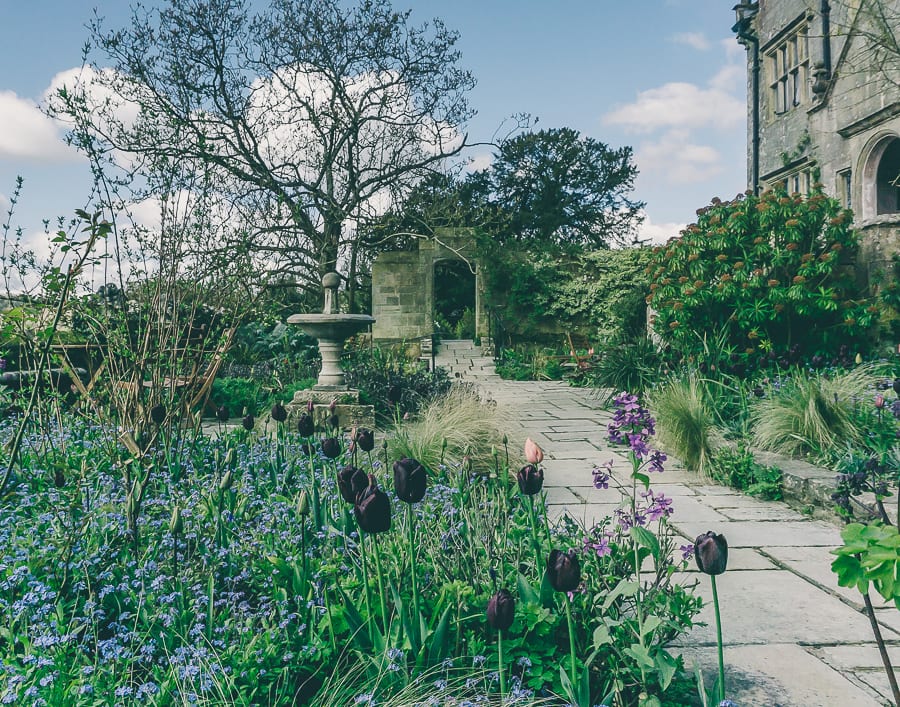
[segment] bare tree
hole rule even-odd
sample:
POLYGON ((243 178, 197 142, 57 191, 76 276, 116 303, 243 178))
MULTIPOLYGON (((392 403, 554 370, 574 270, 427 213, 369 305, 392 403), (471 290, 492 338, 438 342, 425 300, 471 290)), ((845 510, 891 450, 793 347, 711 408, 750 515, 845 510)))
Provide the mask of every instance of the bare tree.
MULTIPOLYGON (((71 124, 70 141, 96 158, 97 169, 116 172, 115 183, 138 200, 172 186, 172 172, 187 174, 186 189, 194 179, 192 173, 212 174, 207 184, 218 196, 218 218, 230 220, 246 247, 271 270, 293 274, 304 287, 317 290, 322 273, 336 268, 354 277, 359 243, 354 223, 371 211, 385 208, 392 198, 466 146, 461 127, 471 115, 465 95, 475 83, 470 73, 458 67, 457 35, 437 20, 417 28, 410 24, 410 12, 395 12, 386 0, 364 0, 350 7, 338 0, 272 0, 271 6, 253 15, 242 0, 170 0, 163 10, 135 9, 130 27, 109 31, 98 17, 89 26, 99 57, 83 70, 80 83, 59 89, 49 111, 71 124)), ((235 246, 221 241, 209 243, 210 252, 227 251, 235 246)))

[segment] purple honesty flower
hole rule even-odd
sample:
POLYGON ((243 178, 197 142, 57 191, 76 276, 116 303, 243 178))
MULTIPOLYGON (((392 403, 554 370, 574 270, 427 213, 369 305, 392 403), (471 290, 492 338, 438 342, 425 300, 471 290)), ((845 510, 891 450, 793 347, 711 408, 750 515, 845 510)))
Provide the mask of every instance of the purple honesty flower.
POLYGON ((680 550, 682 554, 682 560, 685 561, 689 560, 693 555, 694 551, 694 547, 693 543, 689 543, 680 546, 680 550))
POLYGON ((649 499, 649 504, 646 510, 646 514, 647 518, 651 523, 673 514, 674 510, 672 507, 672 499, 666 498, 664 494, 660 493, 657 495, 651 489, 641 495, 649 499))
POLYGON ((650 451, 648 471, 660 473, 664 472, 664 463, 667 459, 667 455, 659 450, 654 449, 650 451))
POLYGON ((610 460, 600 465, 595 465, 592 471, 593 475, 593 484, 596 489, 608 489, 611 476, 611 473, 613 462, 612 458, 610 460))
POLYGON ((630 448, 635 457, 639 459, 642 459, 649 454, 650 449, 646 442, 646 438, 643 434, 635 433, 630 433, 627 435, 630 448))

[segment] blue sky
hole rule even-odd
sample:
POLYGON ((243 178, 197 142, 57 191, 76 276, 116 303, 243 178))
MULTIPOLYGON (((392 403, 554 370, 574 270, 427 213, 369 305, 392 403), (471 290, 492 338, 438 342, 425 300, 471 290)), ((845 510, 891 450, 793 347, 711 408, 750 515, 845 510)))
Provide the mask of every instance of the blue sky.
MULTIPOLYGON (((640 174, 635 196, 647 202, 644 235, 659 241, 677 233, 712 196, 731 197, 746 187, 744 53, 731 34, 733 1, 708 0, 394 0, 397 8, 411 8, 416 23, 438 16, 460 33, 461 64, 472 71, 479 83, 469 97, 478 114, 466 129, 472 142, 488 141, 507 116, 526 111, 539 119, 538 128, 571 127, 612 146, 633 145, 640 174)), ((90 185, 83 160, 61 143, 61 130, 37 111, 54 76, 80 65, 83 46, 88 36, 84 27, 95 7, 111 28, 128 22, 128 3, 123 0, 0 0, 5 30, 0 49, 0 205, 5 207, 18 174, 26 181, 13 223, 32 233, 40 229, 42 220, 68 215, 85 204, 90 185)), ((476 147, 468 154, 477 166, 489 160, 490 149, 476 147)))

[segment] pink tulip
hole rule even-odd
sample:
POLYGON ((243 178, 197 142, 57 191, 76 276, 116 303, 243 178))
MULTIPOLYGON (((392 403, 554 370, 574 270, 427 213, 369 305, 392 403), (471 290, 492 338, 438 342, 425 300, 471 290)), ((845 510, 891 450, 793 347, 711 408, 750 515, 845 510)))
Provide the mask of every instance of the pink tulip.
POLYGON ((882 395, 879 394, 875 396, 875 407, 880 410, 884 408, 886 404, 885 399, 882 395))
POLYGON ((542 449, 530 438, 527 438, 525 442, 524 449, 525 460, 530 464, 538 464, 543 460, 544 456, 542 449))

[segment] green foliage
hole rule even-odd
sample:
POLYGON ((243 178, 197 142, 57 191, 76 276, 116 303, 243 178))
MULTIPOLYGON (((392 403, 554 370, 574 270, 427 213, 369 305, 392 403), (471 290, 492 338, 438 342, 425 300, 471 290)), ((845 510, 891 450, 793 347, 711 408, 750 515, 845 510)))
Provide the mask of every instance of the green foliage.
POLYGON ((783 497, 782 472, 776 467, 762 465, 755 461, 751 451, 742 445, 735 449, 724 447, 715 450, 710 459, 709 470, 712 477, 718 481, 753 496, 757 496, 769 500, 779 500, 783 497))
POLYGON ((868 524, 854 523, 849 524, 842 529, 841 535, 844 545, 830 552, 838 557, 832 562, 832 571, 838 575, 839 586, 855 588, 862 594, 868 594, 870 585, 887 601, 891 601, 900 609, 900 536, 897 527, 880 522, 873 522, 868 524))
POLYGON ((485 280, 491 302, 501 306, 500 313, 504 330, 521 337, 532 336, 543 331, 577 333, 592 340, 605 342, 611 339, 638 337, 645 331, 646 303, 642 300, 649 282, 645 270, 650 257, 649 248, 627 248, 568 254, 540 253, 528 256, 501 251, 485 260, 485 280))
POLYGON ((560 357, 553 349, 543 349, 531 347, 518 346, 514 348, 505 348, 501 351, 499 359, 496 364, 496 373, 506 380, 524 381, 535 380, 562 380, 565 373, 560 357))
POLYGON ((702 382, 692 372, 681 376, 674 376, 650 393, 648 402, 656 414, 660 442, 664 448, 679 458, 689 470, 704 472, 707 468, 712 455, 716 434, 710 400, 702 382))
POLYGON ((699 219, 668 245, 655 248, 648 272, 652 280, 648 300, 657 312, 654 328, 677 350, 686 354, 699 352, 698 333, 725 331, 729 352, 754 366, 762 355, 791 352, 805 356, 836 353, 842 344, 854 343, 862 348, 877 322, 878 308, 861 297, 852 266, 858 248, 857 237, 850 227, 853 214, 841 208, 839 203, 818 191, 806 198, 769 191, 760 196, 746 195, 728 203, 717 200, 698 212, 699 219))
POLYGON ((422 407, 432 400, 447 393, 452 383, 446 370, 440 367, 433 371, 424 370, 417 362, 408 360, 400 354, 378 348, 361 347, 349 353, 343 365, 348 385, 359 390, 361 403, 374 405, 377 418, 381 421, 390 421, 398 413, 398 408, 388 400, 388 394, 393 388, 400 394, 399 412, 414 414, 422 407))

